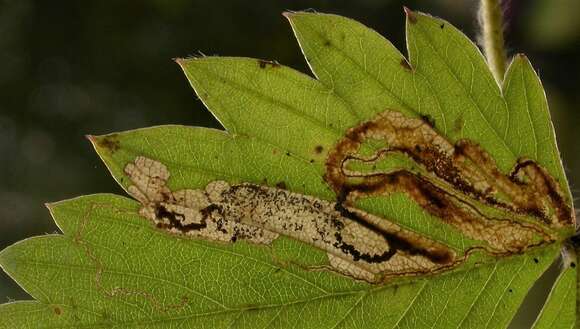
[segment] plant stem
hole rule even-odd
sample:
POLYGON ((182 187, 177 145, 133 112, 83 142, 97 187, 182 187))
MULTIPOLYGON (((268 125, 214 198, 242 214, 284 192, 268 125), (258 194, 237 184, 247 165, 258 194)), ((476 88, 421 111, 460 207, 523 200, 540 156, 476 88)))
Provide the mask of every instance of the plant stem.
POLYGON ((492 72, 497 81, 501 84, 506 70, 506 64, 507 60, 504 46, 503 27, 503 17, 501 4, 501 0, 481 0, 480 5, 480 21, 483 37, 483 46, 485 55, 492 72))

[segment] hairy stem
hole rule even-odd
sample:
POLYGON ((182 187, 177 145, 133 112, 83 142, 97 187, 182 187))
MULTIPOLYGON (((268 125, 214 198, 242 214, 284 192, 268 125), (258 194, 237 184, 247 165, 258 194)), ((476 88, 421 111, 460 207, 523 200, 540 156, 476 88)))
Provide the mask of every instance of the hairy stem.
POLYGON ((490 67, 497 81, 501 84, 506 70, 506 64, 507 60, 504 46, 503 27, 503 17, 501 5, 501 0, 481 0, 479 13, 481 26, 484 52, 490 67))

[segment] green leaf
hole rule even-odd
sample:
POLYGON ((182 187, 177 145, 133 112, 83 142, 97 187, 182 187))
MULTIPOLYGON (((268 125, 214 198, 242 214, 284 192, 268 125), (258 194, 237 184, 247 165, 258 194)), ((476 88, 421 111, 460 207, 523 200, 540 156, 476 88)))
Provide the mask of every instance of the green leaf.
POLYGON ((503 90, 505 99, 509 109, 509 119, 507 140, 513 142, 513 147, 518 155, 535 159, 542 165, 550 170, 567 192, 568 197, 571 197, 556 143, 554 129, 552 125, 545 92, 537 75, 528 59, 522 54, 518 54, 514 58, 506 74, 503 90))
POLYGON ((221 179, 233 182, 245 182, 264 183, 273 186, 282 182, 289 188, 303 193, 331 199, 332 193, 320 177, 322 170, 321 166, 290 154, 286 150, 252 137, 225 133, 218 130, 196 127, 174 126, 160 126, 151 128, 141 129, 98 137, 91 137, 97 151, 119 184, 127 189, 130 183, 123 171, 126 164, 134 160, 136 156, 144 156, 164 162, 175 178, 169 182, 171 188, 175 190, 185 188, 200 188, 212 181, 221 179))
POLYGON ((539 250, 530 255, 501 260, 492 266, 483 266, 471 271, 443 275, 393 286, 374 286, 322 271, 305 271, 290 260, 296 258, 313 264, 325 261, 325 255, 289 239, 277 240, 272 247, 259 247, 243 242, 226 245, 175 237, 159 230, 136 214, 139 204, 124 197, 103 194, 82 197, 49 205, 51 212, 64 236, 53 235, 28 239, 10 247, 0 254, 2 267, 39 303, 15 303, 0 307, 1 328, 31 328, 44 323, 46 328, 77 327, 100 328, 143 328, 204 327, 211 328, 244 327, 267 327, 329 328, 336 326, 416 327, 424 323, 433 323, 442 328, 460 325, 469 327, 479 319, 489 320, 492 328, 504 325, 525 295, 528 288, 547 267, 558 251, 555 247, 539 250), (530 256, 539 259, 538 263, 533 262, 530 256))
MULTIPOLYGON (((274 62, 247 58, 207 57, 177 60, 200 99, 223 125, 226 131, 184 126, 162 126, 88 137, 116 181, 140 202, 108 194, 87 196, 48 205, 63 234, 30 238, 0 252, 0 266, 37 300, 0 305, 0 328, 67 327, 106 328, 254 328, 258 327, 305 328, 422 328, 506 328, 533 283, 558 256, 561 246, 574 230, 570 193, 559 157, 543 89, 528 60, 517 55, 509 69, 503 87, 498 86, 477 47, 447 21, 407 11, 408 60, 380 35, 355 21, 330 14, 286 13, 316 79, 274 62), (350 237, 354 244, 339 250, 360 253, 379 231, 393 254, 384 263, 391 275, 382 277, 371 267, 384 261, 367 261, 370 277, 360 276, 362 255, 341 258, 351 269, 346 271, 330 259, 337 245, 315 244, 316 233, 273 226, 268 220, 285 211, 296 211, 284 224, 325 226, 324 217, 370 234, 350 237), (223 180, 232 188, 219 196, 247 186, 262 193, 251 198, 252 207, 234 220, 224 216, 247 200, 235 199, 221 208, 208 186, 223 180), (419 185, 405 185, 392 176, 393 192, 380 194, 368 188, 353 195, 342 189, 366 182, 367 177, 403 173, 403 178, 415 177, 419 185), (339 163, 341 168, 362 174, 344 186, 333 180, 333 162, 357 141, 356 154, 339 163), (264 235, 234 234, 230 240, 202 234, 209 223, 219 223, 215 236, 231 234, 230 228, 259 227, 264 235), (452 159, 433 153, 436 161, 426 162, 423 146, 451 147, 458 155, 452 159), (414 144, 404 152, 390 152, 372 159, 372 155, 399 142, 404 148, 411 137, 414 144), (467 184, 476 177, 490 185, 488 190, 467 184), (397 139, 406 126, 421 132, 397 139), (387 142, 378 137, 382 129, 393 129, 387 142), (389 260, 397 255, 408 262, 390 266, 389 260), (424 256, 436 254, 443 249, 450 259, 424 256), (211 222, 216 208, 224 221, 211 222), (463 159, 477 170, 471 171, 456 159, 463 159), (259 240, 273 232, 280 235, 269 240, 259 240), (423 142, 420 135, 440 138, 423 142), (468 140, 464 154, 456 150, 468 140), (271 205, 264 196, 275 195, 271 205), (365 128, 367 136, 355 134, 365 128)), ((571 276, 564 272, 537 325, 555 318, 554 299, 562 294, 562 283, 571 276)), ((324 238, 333 239, 332 231, 317 230, 324 238)))
POLYGON ((535 329, 541 329, 548 328, 552 329, 561 328, 576 328, 576 322, 577 277, 576 259, 574 254, 573 260, 567 260, 573 263, 564 264, 564 268, 557 279, 543 308, 533 327, 535 329))
POLYGON ((474 43, 453 26, 436 18, 410 13, 407 20, 407 42, 411 65, 416 70, 418 75, 424 76, 430 86, 437 89, 437 98, 445 113, 441 129, 452 139, 468 138, 479 142, 492 156, 500 168, 504 171, 510 170, 518 155, 512 144, 529 141, 509 141, 507 137, 509 129, 507 125, 509 113, 506 103, 502 98, 502 93, 486 63, 481 53, 474 43))

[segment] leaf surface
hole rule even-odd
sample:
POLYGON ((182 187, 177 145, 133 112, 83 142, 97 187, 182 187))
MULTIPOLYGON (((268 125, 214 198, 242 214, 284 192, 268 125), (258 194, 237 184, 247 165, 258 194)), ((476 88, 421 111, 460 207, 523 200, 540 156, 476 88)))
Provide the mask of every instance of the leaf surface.
MULTIPOLYGON (((255 244, 242 239, 229 243, 186 237, 161 230, 142 213, 146 205, 135 194, 135 181, 126 168, 140 158, 152 159, 168 170, 167 191, 202 190, 216 180, 289 191, 325 202, 338 202, 340 195, 328 181, 328 163, 338 144, 356 127, 389 110, 428 124, 433 132, 453 145, 467 139, 484 149, 502 174, 508 176, 522 157, 535 161, 557 181, 553 191, 562 190, 563 203, 570 205, 571 199, 556 144, 543 89, 529 62, 522 55, 515 58, 501 87, 496 83, 476 45, 446 21, 407 10, 408 60, 384 38, 356 21, 333 15, 305 13, 286 13, 316 79, 274 62, 248 58, 206 57, 177 60, 196 93, 227 131, 195 127, 162 126, 88 137, 118 184, 141 202, 108 194, 86 196, 49 205, 52 215, 64 234, 30 238, 0 252, 0 266, 37 300, 0 305, 0 328, 74 327, 95 328, 297 328, 506 328, 531 286, 558 255, 562 243, 573 231, 573 225, 550 226, 542 224, 552 241, 511 253, 489 253, 489 241, 463 231, 420 205, 410 194, 401 192, 358 199, 351 206, 396 224, 401 229, 446 246, 454 255, 466 255, 462 261, 447 270, 424 275, 396 277, 380 284, 357 280, 333 268, 326 251, 282 234, 269 244, 255 244)), ((572 277, 567 270, 561 277, 537 325, 538 329, 569 309, 556 310, 553 300, 564 294, 572 277)), ((385 171, 407 170, 422 177, 427 170, 401 154, 387 157, 376 166, 385 171)), ((530 224, 533 216, 492 207, 477 199, 472 210, 490 218, 513 215, 512 222, 530 224)), ((361 154, 372 154, 383 146, 375 140, 360 146, 361 154)), ((468 199, 474 195, 448 186, 455 199, 468 199)))
POLYGON ((553 173, 562 184, 563 189, 569 189, 561 162, 555 139, 554 129, 551 120, 545 93, 540 81, 528 59, 523 54, 518 54, 514 58, 509 68, 504 81, 504 96, 510 112, 507 140, 511 142, 518 155, 535 159, 553 173))
POLYGON ((543 308, 533 327, 534 329, 555 328, 576 328, 576 309, 577 287, 577 272, 575 263, 573 264, 564 264, 564 268, 557 279, 543 308))
POLYGON ((3 328, 36 328, 42 322, 46 328, 76 327, 99 328, 156 328, 301 327, 305 328, 360 327, 414 328, 430 323, 436 328, 471 327, 480 320, 490 321, 489 328, 505 325, 533 282, 545 269, 558 251, 553 247, 532 253, 540 261, 536 264, 527 256, 521 256, 472 270, 389 286, 375 286, 323 271, 306 271, 285 261, 296 259, 313 264, 325 262, 325 255, 288 239, 277 240, 271 247, 258 247, 243 242, 220 246, 210 242, 177 238, 159 230, 136 214, 139 204, 127 198, 105 194, 83 197, 50 205, 51 212, 64 234, 31 238, 4 250, 0 255, 2 266, 38 303, 18 302, 0 307, 3 328))

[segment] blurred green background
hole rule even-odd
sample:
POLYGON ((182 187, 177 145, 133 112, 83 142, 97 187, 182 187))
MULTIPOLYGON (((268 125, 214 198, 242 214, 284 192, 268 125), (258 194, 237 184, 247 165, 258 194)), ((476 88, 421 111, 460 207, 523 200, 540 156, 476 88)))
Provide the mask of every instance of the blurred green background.
MULTIPOLYGON (((352 17, 383 34, 400 49, 404 50, 404 19, 402 5, 445 18, 475 39, 477 34, 476 13, 477 1, 440 0, 436 1, 389 1, 385 0, 331 1, 191 1, 179 0, 117 1, 60 1, 0 0, 0 249, 29 236, 55 232, 56 227, 42 203, 98 192, 122 193, 83 136, 164 124, 178 124, 218 127, 217 123, 196 98, 179 68, 171 59, 195 54, 242 56, 276 60, 304 72, 308 69, 287 22, 280 14, 285 10, 310 9, 352 17)), ((510 53, 525 52, 541 76, 548 95, 560 148, 573 189, 580 183, 580 53, 580 0, 532 1, 509 1, 507 42, 510 53)), ((0 271, 0 302, 28 297, 4 273, 0 271)))

